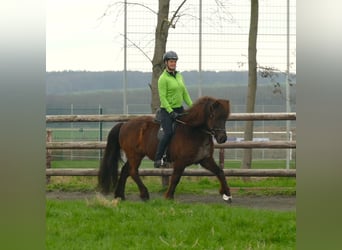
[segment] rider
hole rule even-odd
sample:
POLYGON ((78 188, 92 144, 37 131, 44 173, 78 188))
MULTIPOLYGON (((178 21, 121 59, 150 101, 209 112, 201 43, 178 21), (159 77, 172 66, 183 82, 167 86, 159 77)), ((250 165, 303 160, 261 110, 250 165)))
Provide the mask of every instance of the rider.
POLYGON ((172 51, 167 51, 163 56, 163 60, 165 64, 165 69, 159 78, 158 83, 158 90, 159 94, 161 111, 160 115, 162 130, 163 128, 164 133, 163 137, 160 139, 155 157, 154 167, 158 168, 164 164, 162 159, 166 149, 168 145, 171 140, 173 133, 173 123, 176 119, 184 110, 183 105, 182 107, 184 101, 190 108, 192 105, 192 101, 187 89, 184 83, 183 78, 180 72, 176 71, 176 66, 178 58, 176 52, 172 51))

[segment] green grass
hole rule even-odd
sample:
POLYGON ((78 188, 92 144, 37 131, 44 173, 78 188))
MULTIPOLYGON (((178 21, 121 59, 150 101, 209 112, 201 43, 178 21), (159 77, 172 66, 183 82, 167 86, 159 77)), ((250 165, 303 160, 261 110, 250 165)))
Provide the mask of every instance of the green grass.
POLYGON ((47 227, 46 240, 46 249, 135 249, 143 250, 158 249, 281 249, 295 249, 296 235, 296 212, 277 212, 234 207, 224 204, 185 204, 159 199, 146 202, 113 202, 98 198, 88 201, 69 201, 47 200, 46 209, 46 223, 47 227))
MULTIPOLYGON (((75 128, 72 128, 68 129, 52 129, 53 131, 53 141, 65 140, 78 141, 80 140, 95 141, 99 140, 99 135, 100 133, 98 129, 91 129, 75 128)), ((103 138, 106 138, 108 133, 107 131, 103 131, 103 138)))
MULTIPOLYGON (((52 162, 52 168, 99 168, 100 160, 57 160, 52 162)), ((254 160, 252 163, 252 169, 285 169, 286 165, 286 160, 254 160)), ((226 161, 225 162, 225 168, 232 168, 232 169, 241 167, 241 161, 233 160, 226 161)), ((153 161, 146 159, 142 161, 141 168, 153 168, 153 161)), ((295 161, 290 161, 290 168, 295 170, 295 161)), ((202 168, 198 165, 194 165, 189 168, 202 168)))
POLYGON ((57 161, 52 161, 51 163, 51 167, 54 168, 99 168, 99 160, 59 160, 57 161))
MULTIPOLYGON (((240 195, 296 195, 296 178, 285 177, 251 178, 248 182, 238 177, 232 177, 228 179, 228 183, 232 190, 233 195, 237 193, 240 195)), ((88 177, 78 176, 72 177, 51 177, 50 182, 46 187, 46 191, 81 191, 85 192, 90 191, 96 191, 97 183, 97 177, 88 177)), ((219 183, 216 177, 195 177, 183 176, 177 187, 175 195, 179 193, 192 194, 207 194, 218 193, 219 187, 219 183)), ((161 185, 161 177, 151 177, 145 176, 141 178, 147 187, 150 193, 156 193, 165 192, 166 188, 161 185)), ((138 193, 139 191, 135 183, 131 178, 128 178, 126 186, 126 194, 138 193)))
MULTIPOLYGON (((248 181, 238 177, 227 177, 229 186, 241 195, 296 195, 296 178, 290 177, 253 177, 248 181)), ((97 177, 76 176, 74 177, 57 177, 50 177, 50 182, 47 186, 48 191, 58 190, 63 191, 95 191, 97 184, 97 177)), ((183 176, 176 189, 176 193, 190 193, 203 194, 216 192, 219 188, 219 183, 216 177, 203 177, 183 176)), ((97 161, 52 161, 52 168, 75 168, 79 167, 84 168, 98 168, 99 162, 97 161)), ((166 190, 161 186, 161 177, 153 177, 143 176, 142 179, 150 192, 163 192, 166 190)), ((271 166, 282 164, 281 162, 277 161, 255 161, 255 168, 274 168, 271 166)), ((129 177, 126 187, 126 193, 135 193, 139 192, 136 185, 129 177)), ((230 161, 226 163, 230 168, 240 168, 240 162, 236 161, 230 161)), ((152 161, 145 160, 141 167, 144 168, 152 168, 152 161)), ((199 166, 191 166, 194 168, 199 168, 199 166)))

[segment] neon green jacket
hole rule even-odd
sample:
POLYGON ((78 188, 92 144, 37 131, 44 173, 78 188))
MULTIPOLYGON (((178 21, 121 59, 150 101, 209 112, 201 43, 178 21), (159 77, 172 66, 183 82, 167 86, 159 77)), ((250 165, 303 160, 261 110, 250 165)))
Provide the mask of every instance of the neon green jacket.
POLYGON ((173 110, 173 108, 181 107, 183 104, 183 100, 190 108, 192 105, 192 101, 187 89, 184 83, 181 73, 176 72, 175 77, 167 71, 165 69, 159 78, 158 83, 158 88, 159 96, 161 104, 161 107, 166 109, 170 114, 173 110))

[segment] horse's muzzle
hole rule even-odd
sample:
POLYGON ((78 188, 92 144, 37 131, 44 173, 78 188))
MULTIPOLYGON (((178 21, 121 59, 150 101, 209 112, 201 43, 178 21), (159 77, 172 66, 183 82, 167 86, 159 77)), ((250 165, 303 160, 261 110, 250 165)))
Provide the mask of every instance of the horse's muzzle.
POLYGON ((226 133, 219 133, 221 134, 217 134, 215 137, 215 138, 217 142, 217 143, 221 144, 225 142, 226 142, 227 138, 227 137, 226 133))

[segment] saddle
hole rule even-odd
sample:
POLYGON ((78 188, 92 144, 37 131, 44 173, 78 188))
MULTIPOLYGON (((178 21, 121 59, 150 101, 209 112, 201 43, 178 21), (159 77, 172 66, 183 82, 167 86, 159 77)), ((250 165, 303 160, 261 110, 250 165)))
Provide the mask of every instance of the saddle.
MULTIPOLYGON (((161 110, 159 107, 156 112, 156 114, 154 120, 155 122, 159 124, 160 127, 157 135, 158 140, 161 140, 162 136, 163 138, 164 133, 163 129, 161 125, 161 110)), ((177 123, 173 122, 172 125, 173 133, 175 130, 175 124, 177 123)))
POLYGON ((159 107, 156 111, 156 112, 155 116, 154 121, 160 124, 161 124, 161 110, 159 107))

